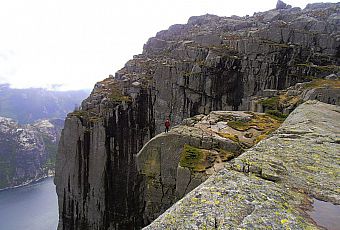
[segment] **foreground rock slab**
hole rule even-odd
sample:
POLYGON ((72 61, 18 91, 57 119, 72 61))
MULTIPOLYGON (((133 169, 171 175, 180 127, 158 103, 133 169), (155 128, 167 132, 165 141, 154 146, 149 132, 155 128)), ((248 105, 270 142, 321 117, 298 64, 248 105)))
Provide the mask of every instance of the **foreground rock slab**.
POLYGON ((321 200, 335 204, 340 204, 340 148, 339 143, 340 137, 339 130, 340 110, 339 106, 330 105, 314 101, 308 101, 294 111, 272 137, 261 142, 257 146, 243 154, 232 162, 226 164, 224 168, 186 196, 174 205, 145 229, 245 229, 261 229, 265 228, 282 229, 317 229, 321 228, 307 213, 314 199, 321 200))

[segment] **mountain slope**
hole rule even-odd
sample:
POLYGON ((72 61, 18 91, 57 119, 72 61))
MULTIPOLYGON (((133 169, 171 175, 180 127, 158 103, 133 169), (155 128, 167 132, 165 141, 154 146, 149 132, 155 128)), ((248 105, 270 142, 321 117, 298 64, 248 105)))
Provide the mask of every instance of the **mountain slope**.
POLYGON ((12 119, 0 117, 0 189, 26 184, 34 180, 36 180, 46 176, 54 172, 54 167, 57 145, 63 125, 62 120, 43 120, 30 125, 20 125, 12 119))
POLYGON ((77 104, 79 106, 80 101, 88 96, 88 92, 80 90, 78 91, 50 91, 38 88, 20 89, 13 89, 6 85, 0 85, 0 116, 13 118, 22 124, 31 123, 39 119, 64 118, 71 110, 72 112, 77 104))

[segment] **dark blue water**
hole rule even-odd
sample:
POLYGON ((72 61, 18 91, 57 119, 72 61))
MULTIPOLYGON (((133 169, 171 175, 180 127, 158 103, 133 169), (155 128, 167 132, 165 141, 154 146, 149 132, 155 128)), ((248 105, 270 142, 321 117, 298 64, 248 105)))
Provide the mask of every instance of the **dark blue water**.
POLYGON ((19 188, 0 191, 0 230, 56 230, 58 221, 58 213, 57 196, 55 190, 55 186, 53 183, 53 178, 48 178, 34 184, 19 188))

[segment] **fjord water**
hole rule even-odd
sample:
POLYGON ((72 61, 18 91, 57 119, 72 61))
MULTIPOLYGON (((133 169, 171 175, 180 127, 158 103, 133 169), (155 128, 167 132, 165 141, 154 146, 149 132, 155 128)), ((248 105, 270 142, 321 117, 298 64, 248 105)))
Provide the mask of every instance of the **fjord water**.
POLYGON ((58 211, 57 196, 55 190, 55 186, 53 183, 53 178, 48 178, 39 182, 23 187, 0 191, 0 230, 56 230, 58 221, 58 211))

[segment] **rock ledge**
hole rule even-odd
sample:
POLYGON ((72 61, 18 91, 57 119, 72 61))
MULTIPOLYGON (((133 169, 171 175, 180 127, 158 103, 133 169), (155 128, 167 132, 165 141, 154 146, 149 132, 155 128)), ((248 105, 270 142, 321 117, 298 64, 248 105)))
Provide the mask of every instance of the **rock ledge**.
POLYGON ((340 106, 330 105, 314 101, 308 101, 298 107, 275 133, 272 137, 261 142, 256 146, 231 162, 226 164, 224 168, 186 196, 174 205, 145 229, 232 229, 236 228, 247 229, 260 229, 269 227, 275 229, 319 229, 317 225, 308 215, 306 210, 311 208, 312 198, 318 199, 340 205, 340 183, 338 179, 340 175, 340 159, 339 134, 340 126, 338 122, 340 118, 340 106))

